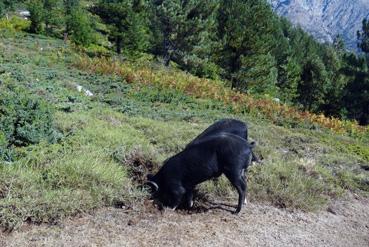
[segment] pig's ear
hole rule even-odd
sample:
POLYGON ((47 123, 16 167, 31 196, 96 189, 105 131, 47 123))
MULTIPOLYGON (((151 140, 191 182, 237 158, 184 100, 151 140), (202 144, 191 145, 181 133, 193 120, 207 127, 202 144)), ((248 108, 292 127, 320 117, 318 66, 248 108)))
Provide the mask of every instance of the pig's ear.
POLYGON ((147 179, 148 181, 144 184, 146 185, 150 188, 150 192, 153 193, 157 192, 159 189, 159 187, 157 183, 153 181, 154 174, 153 176, 153 174, 149 174, 147 175, 147 179))
POLYGON ((160 186, 156 185, 158 184, 152 181, 149 181, 144 184, 147 185, 150 189, 150 193, 152 193, 152 194, 158 191, 159 187, 160 186))

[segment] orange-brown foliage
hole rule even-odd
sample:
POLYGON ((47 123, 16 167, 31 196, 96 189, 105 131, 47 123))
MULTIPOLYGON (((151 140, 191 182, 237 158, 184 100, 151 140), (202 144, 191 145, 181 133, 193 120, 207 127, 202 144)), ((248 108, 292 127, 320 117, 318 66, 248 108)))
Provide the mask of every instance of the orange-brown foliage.
POLYGON ((342 133, 359 134, 363 132, 369 132, 369 129, 361 126, 354 121, 343 121, 337 118, 331 117, 327 117, 322 114, 316 114, 304 111, 300 111, 292 106, 278 103, 270 99, 257 99, 245 94, 233 90, 220 81, 206 79, 197 77, 185 72, 173 70, 169 70, 162 68, 156 69, 143 65, 138 66, 128 62, 117 62, 110 58, 90 58, 83 55, 75 65, 81 69, 103 74, 114 74, 122 77, 129 83, 152 84, 168 88, 176 89, 189 95, 199 98, 207 98, 219 100, 232 107, 235 112, 248 112, 252 114, 261 114, 267 119, 275 123, 285 120, 289 122, 301 122, 312 123, 330 129, 335 132, 342 133))

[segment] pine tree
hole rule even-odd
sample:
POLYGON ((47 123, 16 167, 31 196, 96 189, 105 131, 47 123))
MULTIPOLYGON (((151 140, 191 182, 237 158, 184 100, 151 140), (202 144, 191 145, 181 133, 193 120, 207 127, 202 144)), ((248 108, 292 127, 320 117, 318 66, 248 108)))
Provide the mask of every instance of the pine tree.
POLYGON ((230 80, 233 87, 246 91, 255 92, 263 94, 266 93, 275 96, 278 89, 276 85, 278 76, 277 61, 274 55, 276 44, 275 42, 277 34, 276 21, 270 7, 264 1, 238 0, 223 0, 220 5, 218 17, 218 37, 222 42, 220 51, 218 57, 218 62, 226 72, 226 78, 230 80))
POLYGON ((5 14, 6 8, 6 7, 3 1, 0 1, 0 17, 1 17, 5 14))
POLYGON ((299 95, 297 89, 298 87, 301 83, 301 67, 300 65, 293 56, 288 56, 286 60, 286 64, 281 65, 280 70, 280 76, 278 84, 278 86, 280 90, 280 96, 284 102, 295 103, 297 103, 297 99, 299 95))
POLYGON ((304 109, 310 111, 319 112, 320 106, 325 103, 325 98, 327 91, 327 86, 329 85, 328 76, 323 62, 319 56, 314 54, 306 58, 306 62, 302 65, 301 83, 298 87, 299 101, 303 106, 304 109))
POLYGON ((356 55, 352 53, 343 53, 342 58, 343 64, 341 70, 345 77, 346 82, 343 92, 341 109, 348 118, 356 119, 361 125, 369 125, 369 51, 369 20, 364 19, 362 23, 362 30, 357 32, 358 46, 365 54, 365 56, 360 55, 356 55))
POLYGON ((344 40, 342 36, 338 34, 339 35, 336 35, 333 41, 333 47, 334 47, 336 51, 341 52, 343 52, 345 49, 345 44, 344 40))
POLYGON ((129 51, 144 51, 148 46, 148 37, 149 39, 148 31, 146 9, 146 1, 140 0, 117 0, 113 1, 109 0, 101 0, 92 8, 92 12, 100 16, 100 17, 105 23, 109 25, 110 32, 110 36, 114 41, 116 45, 116 50, 118 54, 122 52, 122 48, 129 51))
POLYGON ((369 21, 368 19, 364 19, 362 22, 362 29, 361 31, 357 31, 358 44, 358 48, 360 48, 364 53, 369 54, 369 21))
POLYGON ((69 20, 68 22, 68 17, 70 20, 70 16, 75 12, 75 10, 80 8, 80 0, 63 0, 64 10, 64 14, 67 20, 66 23, 66 33, 68 34, 72 32, 72 29, 70 25, 72 25, 71 21, 69 20))
POLYGON ((43 6, 43 1, 41 0, 33 0, 35 1, 31 1, 28 5, 28 8, 30 12, 30 19, 31 23, 30 28, 30 32, 35 33, 41 33, 43 30, 43 25, 44 21, 45 13, 43 6))
POLYGON ((365 53, 365 56, 358 55, 352 54, 345 54, 343 58, 344 64, 343 68, 343 72, 348 79, 347 85, 344 89, 343 103, 342 104, 346 111, 347 117, 357 119, 361 125, 369 125, 369 19, 364 19, 362 23, 362 30, 357 32, 358 43, 358 47, 365 53))
POLYGON ((44 17, 43 17, 45 25, 46 32, 51 35, 53 34, 54 29, 58 29, 63 27, 64 23, 64 19, 62 6, 62 2, 59 0, 43 0, 43 7, 44 17))
POLYGON ((366 59, 364 56, 359 57, 353 54, 349 54, 344 57, 345 65, 344 72, 349 79, 344 91, 343 101, 343 105, 347 113, 347 118, 352 118, 358 120, 360 124, 365 125, 369 125, 369 70, 366 59))
POLYGON ((216 24, 215 15, 217 8, 217 0, 206 0, 202 1, 190 0, 177 0, 167 1, 160 0, 153 1, 154 19, 155 17, 154 27, 155 42, 153 52, 157 55, 162 56, 166 65, 169 65, 169 61, 174 61, 184 69, 188 70, 201 76, 210 76, 211 71, 205 72, 210 68, 206 65, 214 66, 209 60, 211 49, 214 44, 213 39, 216 24))
POLYGON ((80 7, 80 0, 63 0, 64 7, 65 9, 66 15, 70 15, 74 8, 76 8, 80 7))
POLYGON ((66 29, 71 36, 72 41, 79 45, 83 45, 86 46, 94 42, 95 41, 94 30, 91 24, 91 21, 88 15, 87 11, 83 10, 80 6, 75 6, 69 11, 66 12, 69 13, 66 17, 66 29))
POLYGON ((249 26, 248 18, 251 14, 250 6, 240 1, 235 0, 225 1, 221 1, 218 16, 218 38, 222 44, 218 56, 218 62, 226 72, 225 76, 232 82, 232 87, 236 87, 236 73, 241 69, 241 56, 249 54, 251 49, 244 40, 246 39, 244 29, 249 26))
POLYGON ((338 43, 332 45, 334 46, 328 46, 324 49, 323 60, 327 74, 328 79, 327 84, 327 92, 325 98, 325 103, 319 108, 326 114, 332 116, 341 117, 342 113, 342 108, 344 107, 342 103, 342 98, 344 94, 344 89, 346 86, 349 78, 342 73, 344 64, 343 63, 343 51, 336 45, 342 45, 338 43))
POLYGON ((28 0, 0 0, 0 17, 4 15, 6 11, 13 10, 16 5, 16 4, 20 3, 24 3, 28 0))
POLYGON ((276 66, 276 61, 274 57, 269 53, 264 55, 260 54, 251 55, 245 56, 241 56, 241 66, 240 70, 236 74, 237 81, 236 82, 236 87, 243 90, 247 89, 248 92, 254 94, 268 94, 271 96, 277 96, 277 89, 276 85, 278 73, 276 66))
POLYGON ((54 29, 58 29, 62 27, 64 23, 64 19, 61 2, 60 0, 36 0, 28 2, 28 8, 30 12, 30 18, 31 22, 30 31, 34 33, 40 33, 44 31, 46 27, 46 34, 53 35, 54 29))

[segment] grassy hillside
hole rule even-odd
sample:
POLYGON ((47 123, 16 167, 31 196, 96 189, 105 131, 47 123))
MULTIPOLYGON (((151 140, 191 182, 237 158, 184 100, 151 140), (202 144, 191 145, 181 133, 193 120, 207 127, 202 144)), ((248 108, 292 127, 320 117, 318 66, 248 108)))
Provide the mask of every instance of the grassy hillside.
MULTIPOLYGON (((24 222, 55 222, 65 217, 92 210, 103 206, 130 205, 142 202, 145 192, 137 188, 149 171, 158 169, 162 161, 180 150, 199 133, 215 120, 227 117, 234 117, 246 121, 249 125, 250 138, 258 142, 256 153, 263 158, 263 164, 251 167, 248 178, 249 188, 248 193, 250 200, 273 204, 278 207, 311 210, 323 209, 331 199, 337 198, 349 190, 366 195, 369 191, 369 148, 365 131, 354 127, 346 127, 349 123, 342 124, 343 130, 301 118, 289 119, 289 115, 274 114, 272 119, 258 102, 256 107, 240 108, 243 96, 238 104, 232 97, 239 95, 230 91, 220 82, 206 81, 202 88, 190 88, 180 83, 185 81, 200 80, 181 71, 163 68, 151 61, 149 69, 143 74, 139 63, 113 63, 95 64, 94 70, 87 58, 82 52, 77 53, 61 41, 41 36, 14 34, 0 38, 0 85, 16 85, 26 93, 44 99, 53 110, 54 128, 59 137, 53 142, 44 142, 12 149, 13 161, 0 163, 0 226, 9 229, 17 228, 24 222), (130 74, 119 74, 114 66, 125 67, 130 74), (93 96, 78 91, 78 85, 92 92, 93 96)), ((201 186, 200 191, 213 198, 237 198, 234 190, 223 177, 218 183, 208 182, 201 186)), ((263 107, 270 107, 267 100, 263 107)))

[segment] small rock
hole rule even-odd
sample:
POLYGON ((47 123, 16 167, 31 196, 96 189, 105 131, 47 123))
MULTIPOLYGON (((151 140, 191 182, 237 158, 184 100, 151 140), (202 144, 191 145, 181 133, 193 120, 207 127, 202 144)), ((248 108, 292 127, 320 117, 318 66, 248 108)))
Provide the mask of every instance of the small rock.
POLYGON ((85 95, 90 97, 94 95, 93 94, 91 91, 87 90, 85 90, 85 95))
POLYGON ((329 207, 327 209, 328 212, 333 214, 336 215, 337 215, 337 213, 333 208, 329 207))
POLYGON ((78 92, 81 92, 83 88, 81 85, 77 85, 76 87, 78 92))
POLYGON ((132 226, 136 224, 138 222, 133 221, 135 220, 130 219, 127 224, 128 226, 132 226))

